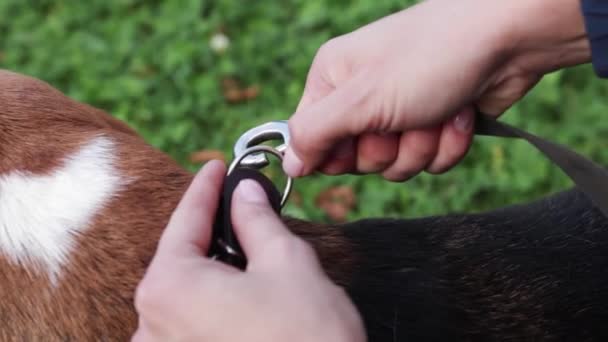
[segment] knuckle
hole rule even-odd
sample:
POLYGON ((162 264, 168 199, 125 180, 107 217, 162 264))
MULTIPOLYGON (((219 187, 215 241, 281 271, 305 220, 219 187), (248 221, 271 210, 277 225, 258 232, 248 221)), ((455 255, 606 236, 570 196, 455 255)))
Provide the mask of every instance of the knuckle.
POLYGON ((387 132, 394 128, 397 118, 393 110, 384 110, 385 105, 381 97, 376 95, 382 92, 378 90, 377 78, 372 71, 364 70, 357 76, 359 80, 365 80, 365 82, 351 82, 347 90, 349 96, 347 100, 349 103, 345 108, 351 113, 360 113, 349 118, 353 130, 351 134, 358 134, 362 131, 368 130, 370 131, 387 132))
POLYGON ((310 245, 300 238, 291 236, 282 236, 271 239, 268 245, 267 251, 271 253, 273 257, 279 260, 290 262, 294 260, 304 259, 305 260, 315 256, 314 251, 310 245))
POLYGON ((341 43, 341 37, 335 37, 328 40, 321 45, 316 54, 317 58, 328 58, 335 53, 333 52, 336 51, 341 43))
POLYGON ((171 286, 165 279, 169 277, 158 277, 153 275, 151 276, 146 276, 141 283, 137 287, 134 296, 134 305, 138 312, 143 313, 158 312, 164 305, 164 298, 167 293, 171 293, 171 286))
POLYGON ((300 115, 297 111, 291 119, 290 117, 289 131, 291 148, 299 152, 308 147, 311 142, 309 138, 310 131, 306 130, 308 117, 304 115, 300 115))
POLYGON ((134 303, 135 307, 139 313, 151 311, 156 305, 158 298, 157 294, 158 292, 148 286, 148 283, 143 283, 137 287, 135 292, 134 303))

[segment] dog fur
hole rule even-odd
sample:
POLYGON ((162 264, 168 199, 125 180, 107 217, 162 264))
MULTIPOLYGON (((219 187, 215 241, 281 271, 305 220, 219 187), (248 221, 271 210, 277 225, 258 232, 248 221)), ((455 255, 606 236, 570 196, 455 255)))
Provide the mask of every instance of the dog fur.
MULTIPOLYGON (((312 244, 329 276, 346 289, 363 316, 370 341, 604 341, 608 339, 608 232, 608 220, 576 188, 530 203, 512 206, 477 215, 454 215, 413 219, 369 219, 338 225, 325 225, 284 217, 287 227, 312 244)), ((136 328, 137 318, 133 305, 134 291, 153 255, 159 236, 193 176, 164 153, 152 147, 125 124, 102 111, 69 98, 46 83, 27 76, 3 70, 0 74, 0 179, 16 173, 40 177, 51 175, 66 164, 66 157, 76 155, 94 139, 101 137, 112 143, 112 170, 123 182, 102 205, 98 206, 84 228, 71 235, 73 242, 53 280, 48 265, 33 257, 16 260, 9 250, 0 250, 0 340, 8 341, 128 341, 136 328)), ((32 212, 13 212, 10 220, 0 215, 0 228, 10 233, 19 217, 27 218, 32 212)), ((32 232, 43 231, 49 227, 42 223, 28 228, 32 232)), ((3 193, 0 185, 0 204, 11 193, 3 193)), ((31 202, 40 194, 31 194, 31 202)))

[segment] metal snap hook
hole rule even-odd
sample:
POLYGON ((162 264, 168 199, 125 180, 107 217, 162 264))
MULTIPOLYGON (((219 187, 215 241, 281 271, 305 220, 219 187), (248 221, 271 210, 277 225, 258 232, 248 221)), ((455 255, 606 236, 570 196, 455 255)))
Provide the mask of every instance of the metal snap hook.
POLYGON ((282 139, 283 143, 274 148, 276 152, 280 153, 282 157, 289 143, 290 137, 286 119, 278 121, 272 121, 255 127, 242 134, 235 144, 233 151, 236 159, 242 159, 241 164, 245 166, 257 168, 263 168, 269 164, 269 160, 263 151, 253 151, 247 150, 253 146, 258 145, 266 141, 276 139, 282 139))
MULTIPOLYGON (((239 164, 243 164, 243 160, 247 157, 256 156, 260 156, 264 158, 257 158, 258 163, 263 160, 265 166, 269 163, 265 153, 269 153, 275 155, 282 163, 283 157, 281 152, 274 148, 269 146, 263 145, 256 145, 242 150, 238 156, 230 165, 227 172, 227 175, 230 175, 239 164)), ((280 204, 281 208, 283 208, 291 192, 293 185, 293 179, 287 175, 287 182, 284 190, 282 196, 280 204)), ((254 164, 255 166, 259 166, 253 161, 249 164, 254 164)))

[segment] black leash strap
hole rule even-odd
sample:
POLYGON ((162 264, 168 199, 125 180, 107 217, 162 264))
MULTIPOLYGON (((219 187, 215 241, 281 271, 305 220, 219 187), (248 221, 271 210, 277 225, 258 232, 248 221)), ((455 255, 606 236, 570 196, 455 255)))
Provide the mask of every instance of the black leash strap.
POLYGON ((214 224, 209 255, 219 260, 242 270, 246 268, 247 262, 245 255, 235 235, 231 220, 231 205, 233 193, 240 181, 244 179, 251 179, 258 182, 264 190, 274 211, 279 215, 281 208, 281 195, 271 180, 261 172, 257 170, 245 167, 238 167, 225 178, 222 192, 214 224))
POLYGON ((608 170, 586 158, 567 148, 558 144, 551 142, 519 129, 498 121, 492 117, 482 113, 478 113, 475 125, 475 134, 480 135, 524 139, 534 146, 554 163, 562 169, 573 181, 580 190, 584 192, 603 214, 608 218, 608 170))

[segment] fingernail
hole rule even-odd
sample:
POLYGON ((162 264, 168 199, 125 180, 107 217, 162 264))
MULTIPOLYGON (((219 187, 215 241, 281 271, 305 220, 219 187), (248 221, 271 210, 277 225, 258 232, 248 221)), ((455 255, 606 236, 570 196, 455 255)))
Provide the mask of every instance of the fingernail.
POLYGON ((295 178, 301 176, 303 172, 303 167, 304 167, 303 163, 297 156, 289 146, 285 151, 284 158, 283 163, 282 163, 284 171, 291 177, 295 178))
POLYGON ((474 116, 472 111, 468 109, 465 110, 460 112, 454 119, 454 127, 459 131, 463 133, 468 133, 471 129, 473 124, 473 120, 474 116))
POLYGON ((236 195, 246 202, 257 204, 262 204, 267 202, 266 194, 259 184, 257 182, 250 179, 245 179, 240 181, 235 191, 236 195))

